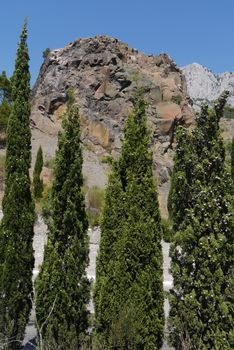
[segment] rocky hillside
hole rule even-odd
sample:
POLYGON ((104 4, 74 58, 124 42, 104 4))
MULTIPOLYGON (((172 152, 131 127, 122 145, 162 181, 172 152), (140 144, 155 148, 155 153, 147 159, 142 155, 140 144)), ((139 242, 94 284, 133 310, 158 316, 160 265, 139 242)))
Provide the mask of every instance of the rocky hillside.
POLYGON ((88 39, 79 39, 64 48, 52 51, 47 57, 42 66, 37 80, 32 92, 33 150, 34 154, 40 143, 47 159, 53 157, 56 147, 57 133, 61 126, 61 117, 65 110, 66 106, 68 88, 74 88, 77 102, 80 108, 82 127, 82 140, 84 148, 84 173, 87 178, 88 186, 105 186, 108 167, 101 162, 106 155, 117 157, 120 151, 124 123, 132 107, 133 96, 139 87, 143 87, 146 100, 149 102, 148 115, 149 124, 152 134, 152 146, 154 153, 154 168, 160 187, 160 196, 165 197, 165 193, 168 189, 168 182, 172 167, 172 152, 169 147, 172 139, 174 124, 176 120, 188 125, 192 122, 193 115, 187 94, 185 80, 180 70, 172 60, 165 53, 158 56, 147 56, 141 53, 116 39, 104 36, 99 36, 88 39))
POLYGON ((215 74, 211 71, 201 65, 197 63, 193 63, 182 68, 184 74, 186 79, 188 92, 193 101, 195 110, 199 108, 203 102, 213 103, 212 101, 216 100, 219 96, 224 90, 228 90, 230 92, 230 96, 228 100, 228 104, 234 107, 234 72, 227 72, 219 74, 215 74))

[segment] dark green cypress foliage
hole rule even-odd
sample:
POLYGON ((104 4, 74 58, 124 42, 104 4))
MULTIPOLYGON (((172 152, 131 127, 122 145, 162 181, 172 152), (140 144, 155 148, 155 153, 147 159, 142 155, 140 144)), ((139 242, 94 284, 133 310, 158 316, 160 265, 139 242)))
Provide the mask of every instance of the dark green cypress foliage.
POLYGON ((233 319, 233 289, 231 293, 233 282, 234 251, 233 220, 231 213, 230 179, 224 166, 225 152, 219 129, 219 120, 222 115, 226 98, 224 94, 216 105, 215 111, 208 111, 207 107, 203 108, 192 136, 192 144, 193 154, 191 166, 192 184, 190 189, 191 197, 190 205, 175 237, 171 252, 172 256, 172 272, 174 280, 174 287, 171 294, 170 328, 172 342, 176 350, 189 349, 222 349, 231 350, 234 346, 233 319))
POLYGON ((1 104, 0 105, 0 131, 5 132, 8 120, 10 113, 11 108, 9 103, 8 103, 7 99, 4 98, 1 104))
POLYGON ((168 208, 170 217, 173 222, 173 230, 176 231, 184 219, 185 217, 186 209, 190 207, 191 197, 191 192, 192 178, 191 174, 192 152, 189 132, 183 127, 179 127, 177 131, 177 143, 176 152, 174 160, 174 166, 173 173, 171 179, 171 183, 170 190, 168 198, 168 208))
POLYGON ((38 335, 42 340, 45 348, 62 349, 77 349, 81 346, 88 324, 88 316, 87 305, 89 301, 89 295, 90 285, 85 272, 88 262, 88 246, 87 231, 88 225, 85 211, 84 200, 81 188, 83 184, 82 167, 82 156, 80 142, 80 126, 78 109, 74 104, 72 95, 70 94, 67 115, 63 125, 64 131, 59 137, 55 163, 55 178, 52 189, 51 201, 52 215, 49 227, 48 243, 45 252, 44 262, 36 282, 36 311, 39 328, 38 335), (47 317, 47 322, 42 326, 47 317))
POLYGON ((36 198, 40 198, 42 194, 43 190, 43 181, 40 177, 43 166, 43 154, 41 146, 40 146, 37 152, 36 160, 33 175, 33 183, 34 197, 36 198))
MULTIPOLYGON (((106 328, 104 332, 104 340, 102 344, 104 349, 114 348, 135 349, 160 349, 162 344, 164 320, 163 307, 162 267, 161 236, 161 227, 156 188, 153 178, 152 167, 152 154, 149 148, 149 137, 146 125, 145 106, 144 101, 139 95, 136 99, 133 113, 128 119, 125 130, 125 138, 123 143, 121 156, 117 168, 117 173, 112 194, 118 191, 120 194, 113 199, 109 221, 114 217, 114 221, 118 221, 117 230, 115 225, 108 230, 102 229, 106 227, 105 214, 109 207, 110 199, 106 201, 104 210, 101 234, 102 236, 100 248, 99 263, 103 259, 102 254, 107 251, 104 259, 104 263, 108 265, 101 276, 102 284, 102 298, 98 298, 99 304, 96 308, 96 318, 106 321, 106 328), (108 251, 108 242, 110 242, 108 251)), ((99 271, 98 267, 97 272, 97 286, 100 286, 99 271)), ((98 335, 103 335, 103 328, 97 329, 98 335)), ((113 181, 108 185, 113 187, 113 181)), ((107 193, 110 189, 108 186, 107 193)))
POLYGON ((29 82, 30 78, 28 61, 29 61, 27 46, 26 42, 27 38, 27 32, 26 25, 24 25, 22 31, 18 48, 12 87, 12 107, 7 129, 6 171, 5 186, 5 192, 3 200, 3 219, 1 225, 0 242, 1 240, 0 277, 0 332, 6 336, 11 342, 5 349, 20 349, 20 343, 23 339, 26 326, 31 308, 32 286, 32 272, 34 261, 32 244, 33 236, 34 214, 34 204, 31 197, 30 186, 29 170, 31 159, 30 105, 29 100, 30 86, 29 82))
POLYGON ((97 341, 102 349, 102 347, 108 346, 108 338, 110 335, 110 325, 112 321, 115 310, 113 310, 110 300, 112 297, 114 280, 113 279, 113 270, 116 263, 116 259, 118 258, 118 253, 115 247, 118 240, 122 233, 122 223, 125 217, 124 204, 123 202, 124 198, 124 194, 118 171, 118 165, 115 163, 113 167, 113 171, 110 175, 107 189, 105 195, 105 205, 102 213, 101 224, 101 237, 99 253, 97 259, 96 275, 97 281, 95 287, 94 299, 95 305, 95 330, 97 341))

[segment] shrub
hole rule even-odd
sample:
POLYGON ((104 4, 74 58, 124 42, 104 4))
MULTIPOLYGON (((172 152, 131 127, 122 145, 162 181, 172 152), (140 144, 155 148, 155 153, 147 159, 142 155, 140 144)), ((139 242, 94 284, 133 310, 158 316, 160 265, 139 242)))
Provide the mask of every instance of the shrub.
POLYGON ((93 187, 89 189, 87 194, 88 206, 90 208, 94 208, 98 210, 100 212, 101 209, 104 201, 104 198, 105 190, 97 186, 93 186, 93 187))
POLYGON ((173 100, 171 101, 177 104, 180 105, 180 104, 182 101, 182 96, 180 95, 173 95, 171 100, 173 100))
POLYGON ((173 235, 172 227, 172 223, 170 219, 162 219, 161 222, 162 226, 163 236, 164 241, 170 243, 172 241, 173 235))
POLYGON ((44 59, 47 58, 47 57, 50 53, 52 51, 48 48, 47 48, 43 51, 42 55, 44 59))
POLYGON ((53 169, 54 167, 55 162, 55 158, 53 157, 49 158, 44 161, 44 166, 50 169, 53 169))
POLYGON ((224 115, 223 117, 227 119, 234 119, 234 107, 232 107, 228 105, 226 107, 225 105, 224 111, 224 115))
POLYGON ((105 190, 97 186, 93 186, 92 188, 86 190, 86 199, 88 203, 87 204, 88 207, 86 211, 87 213, 89 224, 92 227, 99 225, 99 222, 101 210, 102 207, 104 202, 105 190))

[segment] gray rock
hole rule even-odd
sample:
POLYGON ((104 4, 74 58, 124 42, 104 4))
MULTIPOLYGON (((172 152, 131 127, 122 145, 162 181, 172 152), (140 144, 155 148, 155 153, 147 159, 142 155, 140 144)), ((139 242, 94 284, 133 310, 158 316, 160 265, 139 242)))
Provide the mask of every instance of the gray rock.
POLYGON ((195 109, 199 110, 202 103, 207 102, 210 104, 219 97, 224 90, 228 90, 230 93, 228 100, 228 104, 234 107, 234 72, 227 72, 219 74, 215 74, 210 70, 203 66, 197 63, 193 63, 182 68, 182 70, 185 76, 187 84, 188 92, 193 101, 195 109))
MULTIPOLYGON (((61 117, 66 108, 67 92, 70 87, 74 88, 77 103, 80 109, 82 136, 84 150, 88 147, 100 161, 107 154, 118 157, 120 151, 124 124, 127 117, 131 112, 133 104, 133 96, 139 87, 143 88, 145 100, 149 103, 147 114, 152 134, 152 146, 170 141, 171 127, 174 118, 178 115, 184 115, 187 123, 191 123, 193 115, 188 103, 185 81, 181 72, 168 55, 162 54, 158 56, 148 56, 128 47, 128 45, 116 39, 105 36, 98 36, 94 38, 79 39, 63 48, 52 51, 43 63, 37 80, 32 92, 32 114, 33 126, 32 130, 33 136, 32 148, 34 161, 38 145, 40 143, 47 158, 53 158, 57 140, 57 134, 61 127, 61 117), (171 100, 171 96, 181 96, 181 102, 178 106, 171 100)), ((161 153, 153 155, 155 161, 159 156, 165 169, 172 166, 169 159, 173 154, 168 158, 161 153)), ((158 177, 158 183, 168 181, 167 169, 154 172, 158 177)), ((84 169, 92 169, 91 161, 86 158, 87 152, 84 152, 84 169)), ((94 177, 92 171, 84 173, 89 182, 93 182, 94 177)), ((97 183, 106 183, 106 180, 100 182, 100 176, 97 176, 97 183)), ((99 161, 99 168, 105 168, 99 161)), ((99 174, 104 174, 104 169, 99 174)))

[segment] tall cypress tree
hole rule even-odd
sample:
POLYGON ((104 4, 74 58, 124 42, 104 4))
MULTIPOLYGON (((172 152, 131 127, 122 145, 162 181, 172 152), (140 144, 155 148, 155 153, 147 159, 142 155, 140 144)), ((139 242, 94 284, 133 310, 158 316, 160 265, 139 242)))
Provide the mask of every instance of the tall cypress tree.
POLYGON ((88 324, 88 318, 87 305, 89 301, 89 292, 90 286, 85 272, 88 262, 88 245, 87 232, 88 224, 85 211, 84 198, 81 189, 83 184, 82 167, 82 156, 80 142, 80 126, 78 109, 74 104, 74 99, 70 93, 66 119, 63 124, 64 132, 59 135, 55 164, 55 178, 52 189, 51 207, 52 211, 49 227, 49 235, 43 264, 36 282, 36 311, 39 328, 39 340, 45 348, 62 349, 77 349, 81 346, 88 324))
POLYGON ((233 320, 233 283, 234 252, 233 221, 231 213, 230 179, 226 171, 224 163, 225 155, 223 143, 219 128, 219 121, 222 114, 227 95, 224 94, 216 105, 214 111, 209 111, 207 107, 203 107, 201 114, 191 138, 191 148, 193 152, 191 166, 192 184, 190 188, 191 199, 183 221, 181 222, 172 247, 172 272, 174 280, 174 287, 171 294, 170 328, 172 342, 176 350, 189 349, 232 349, 234 345, 233 320))
POLYGON ((173 230, 176 231, 184 219, 185 218, 186 210, 190 207, 191 197, 192 175, 191 173, 192 153, 190 138, 189 132, 185 128, 180 126, 177 131, 176 135, 177 143, 176 151, 174 159, 174 164, 173 173, 171 179, 170 191, 168 198, 168 209, 170 217, 173 223, 173 230))
POLYGON ((3 200, 3 219, 1 225, 0 239, 1 243, 0 272, 0 331, 9 341, 9 345, 5 349, 20 349, 20 343, 23 339, 26 325, 28 320, 31 307, 32 287, 32 271, 34 263, 32 242, 33 238, 34 212, 34 204, 31 197, 30 186, 29 170, 31 159, 30 105, 29 100, 30 87, 29 59, 26 41, 27 37, 26 23, 23 27, 18 48, 15 69, 12 82, 12 106, 7 129, 6 171, 5 186, 5 192, 3 200))
POLYGON ((40 198, 42 194, 43 190, 43 181, 40 177, 43 166, 43 154, 41 146, 38 149, 36 157, 36 160, 33 175, 33 185, 34 197, 36 198, 40 198))
POLYGON ((125 217, 124 202, 124 194, 118 170, 118 164, 114 162, 112 172, 109 177, 109 180, 105 195, 105 204, 101 219, 101 237, 98 257, 97 258, 96 274, 97 280, 95 287, 94 299, 95 303, 95 331, 98 344, 102 347, 108 346, 108 339, 110 336, 110 327, 115 311, 112 307, 110 300, 113 293, 114 282, 113 277, 113 270, 115 266, 118 255, 116 248, 116 244, 122 233, 122 222, 125 217))
POLYGON ((97 272, 97 288, 102 284, 102 293, 97 299, 99 303, 96 307, 96 321, 103 320, 102 327, 97 328, 97 334, 103 341, 102 345, 104 349, 114 348, 135 349, 160 349, 162 344, 164 317, 163 312, 162 261, 161 243, 161 227, 156 187, 154 182, 152 170, 152 154, 149 148, 149 136, 146 125, 145 102, 139 95, 136 99, 133 113, 128 119, 125 130, 125 138, 123 143, 121 156, 117 166, 117 174, 113 175, 115 179, 113 191, 113 177, 107 190, 107 200, 105 205, 101 230, 101 244, 97 272), (118 191, 119 195, 112 199, 112 207, 108 196, 112 186, 112 194, 118 191), (110 223, 107 231, 106 229, 108 221, 112 223, 113 218, 115 223, 112 229, 110 223), (110 215, 106 217, 106 212, 111 209, 110 215), (106 263, 106 268, 101 267, 106 263))

